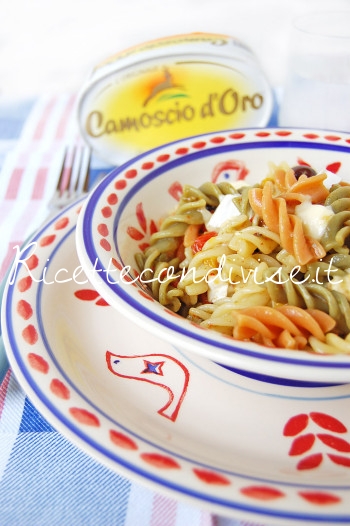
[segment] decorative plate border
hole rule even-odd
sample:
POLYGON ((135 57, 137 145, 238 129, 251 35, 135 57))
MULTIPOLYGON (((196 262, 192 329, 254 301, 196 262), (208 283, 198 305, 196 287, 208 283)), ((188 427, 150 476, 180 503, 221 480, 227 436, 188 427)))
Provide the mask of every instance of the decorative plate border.
MULTIPOLYGON (((32 281, 22 267, 21 277, 5 291, 3 316, 5 336, 11 364, 23 387, 44 416, 72 440, 108 466, 152 483, 159 489, 164 487, 180 495, 185 495, 221 513, 237 515, 239 513, 253 515, 255 519, 265 519, 303 520, 309 523, 324 523, 329 520, 333 524, 350 522, 350 517, 342 513, 337 516, 333 512, 349 498, 350 485, 329 487, 277 482, 267 482, 257 478, 230 474, 224 470, 216 470, 165 451, 160 452, 160 448, 149 443, 121 426, 114 425, 99 411, 91 408, 91 403, 83 399, 68 382, 64 374, 57 368, 45 346, 38 319, 38 300, 36 292, 33 303, 31 296, 34 286, 32 281), (285 498, 293 503, 290 509, 284 510, 279 507, 285 498), (291 511, 298 502, 308 507, 302 512, 291 511), (186 486, 182 485, 184 478, 190 483, 186 486), (270 506, 278 502, 276 509, 270 506), (19 325, 15 330, 14 323, 19 325)), ((66 210, 35 237, 42 251, 42 256, 28 259, 27 264, 30 271, 40 267, 45 269, 47 255, 59 249, 66 237, 73 234, 76 217, 80 210, 80 205, 66 210)), ((285 435, 291 437, 303 431, 300 421, 306 421, 300 415, 295 420, 286 422, 285 435)), ((342 432, 342 424, 328 416, 327 427, 331 419, 334 432, 342 432)), ((90 300, 97 300, 95 307, 100 309, 96 295, 88 295, 90 300)))

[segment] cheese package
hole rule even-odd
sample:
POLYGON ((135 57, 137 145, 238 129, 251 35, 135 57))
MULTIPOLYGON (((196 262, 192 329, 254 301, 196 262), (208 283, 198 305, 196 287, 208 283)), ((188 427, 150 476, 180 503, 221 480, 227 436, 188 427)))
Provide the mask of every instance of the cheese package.
POLYGON ((100 158, 114 165, 118 165, 139 154, 162 144, 186 137, 215 131, 268 125, 273 111, 273 95, 267 80, 251 50, 236 38, 218 34, 193 33, 169 37, 144 43, 116 54, 96 66, 80 94, 78 104, 78 121, 83 138, 100 158))

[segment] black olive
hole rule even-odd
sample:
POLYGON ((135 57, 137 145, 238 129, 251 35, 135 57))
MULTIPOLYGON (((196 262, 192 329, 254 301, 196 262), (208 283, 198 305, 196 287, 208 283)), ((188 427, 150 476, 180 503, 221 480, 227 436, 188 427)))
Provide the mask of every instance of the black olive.
POLYGON ((307 177, 311 177, 316 175, 317 173, 314 169, 309 166, 303 165, 298 165, 294 167, 291 169, 295 172, 294 173, 297 180, 301 175, 306 175, 307 177))

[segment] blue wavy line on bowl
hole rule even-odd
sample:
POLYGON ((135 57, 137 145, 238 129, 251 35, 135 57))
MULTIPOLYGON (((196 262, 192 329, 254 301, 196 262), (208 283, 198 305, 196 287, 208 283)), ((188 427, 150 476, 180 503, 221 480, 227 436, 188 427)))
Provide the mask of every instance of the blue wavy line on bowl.
MULTIPOLYGON (((150 319, 174 332, 179 333, 188 338, 194 338, 201 343, 213 345, 212 341, 201 334, 195 336, 183 326, 176 325, 138 302, 116 283, 112 283, 100 262, 93 242, 92 223, 92 218, 99 199, 104 190, 115 178, 138 160, 142 159, 147 154, 143 154, 111 172, 92 194, 87 204, 83 225, 83 235, 86 252, 91 262, 99 272, 100 277, 106 286, 119 296, 127 305, 143 315, 146 319, 150 319)), ((194 159, 209 157, 213 154, 252 149, 275 148, 283 148, 287 146, 295 149, 326 150, 346 153, 350 154, 350 147, 334 144, 328 144, 299 141, 285 140, 281 141, 271 141, 251 142, 236 144, 223 145, 194 152, 170 161, 147 174, 132 187, 129 195, 134 196, 148 182, 160 176, 169 169, 183 165, 194 159)), ((274 354, 268 355, 267 352, 263 355, 252 350, 244 349, 231 343, 229 345, 222 342, 214 342, 221 349, 249 357, 257 358, 264 361, 273 362, 317 368, 350 369, 350 361, 317 361, 287 357, 274 354)), ((116 239, 116 227, 127 201, 125 200, 120 203, 114 222, 114 239, 116 239)), ((154 153, 163 147, 153 149, 154 153)), ((115 247, 120 258, 118 246, 115 247)))
MULTIPOLYGON (((64 425, 67 430, 83 441, 90 450, 118 464, 127 470, 153 483, 190 497, 229 509, 258 514, 266 518, 271 517, 292 520, 306 520, 312 523, 316 521, 320 524, 327 523, 331 520, 333 524, 350 524, 350 515, 328 515, 324 513, 302 513, 272 509, 261 508, 257 505, 247 504, 210 495, 197 490, 192 490, 182 485, 148 472, 112 452, 86 434, 53 405, 28 372, 28 368, 22 359, 20 348, 17 344, 15 333, 12 323, 11 306, 14 287, 10 287, 7 293, 6 304, 6 325, 9 339, 11 343, 11 348, 17 364, 30 389, 34 392, 40 402, 48 410, 53 418, 51 423, 54 427, 56 421, 64 425)), ((277 481, 277 483, 287 487, 306 488, 315 488, 315 485, 288 483, 277 481)), ((344 486, 321 486, 322 490, 333 490, 350 491, 350 485, 344 486)), ((249 480, 263 481, 265 480, 235 473, 235 476, 249 480)), ((61 373, 66 376, 57 363, 53 350, 49 348, 50 354, 61 373)), ((183 458, 173 452, 169 453, 175 457, 183 458)), ((83 395, 90 405, 95 406, 83 395)), ((202 465, 191 460, 193 464, 202 465)), ((101 409, 96 408, 101 415, 101 409)), ((267 483, 274 484, 269 479, 267 483)), ((69 381, 72 387, 77 388, 69 381)), ((130 434, 134 433, 126 429, 130 434)), ((145 442, 144 438, 139 439, 145 442)), ((40 232, 36 240, 40 237, 40 232)), ((37 311, 39 305, 37 301, 37 311)), ((77 390, 80 396, 82 394, 77 390)), ((122 428, 126 428, 118 424, 122 428)), ((157 446, 158 449, 163 449, 157 446)))

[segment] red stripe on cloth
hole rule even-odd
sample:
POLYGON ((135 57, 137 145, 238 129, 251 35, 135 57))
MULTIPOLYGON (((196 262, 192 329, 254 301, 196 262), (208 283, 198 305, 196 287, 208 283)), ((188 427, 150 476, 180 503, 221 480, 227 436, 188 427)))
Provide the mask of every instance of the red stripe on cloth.
POLYGON ((200 522, 200 526, 218 526, 218 520, 217 516, 213 515, 210 512, 203 510, 201 512, 200 522))
POLYGON ((0 269, 0 280, 4 279, 5 276, 8 271, 10 266, 16 255, 16 252, 15 247, 17 246, 21 247, 22 241, 13 241, 11 242, 10 242, 5 256, 2 262, 0 269))
POLYGON ((0 386, 0 420, 5 404, 6 396, 8 387, 10 380, 11 371, 9 370, 8 370, 0 386))
POLYGON ((44 167, 42 167, 38 169, 35 180, 34 185, 34 186, 31 198, 34 200, 38 200, 43 198, 44 194, 45 187, 48 174, 48 168, 44 167))
POLYGON ((24 172, 24 168, 15 168, 12 173, 10 177, 10 180, 6 191, 5 198, 6 199, 11 200, 16 199, 24 172))
POLYGON ((54 107, 56 102, 55 98, 50 99, 44 108, 43 113, 34 131, 33 138, 34 140, 38 140, 42 138, 44 133, 45 129, 48 119, 49 114, 51 113, 54 107))
POLYGON ((153 500, 152 513, 150 522, 150 526, 175 526, 176 522, 177 503, 173 500, 162 495, 155 494, 153 500))
POLYGON ((73 110, 75 105, 75 96, 71 96, 68 101, 65 109, 59 122, 56 132, 56 139, 61 139, 64 137, 67 126, 73 110))

